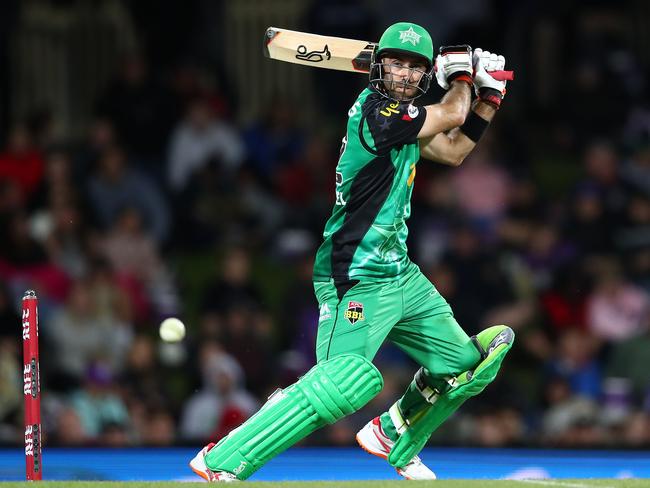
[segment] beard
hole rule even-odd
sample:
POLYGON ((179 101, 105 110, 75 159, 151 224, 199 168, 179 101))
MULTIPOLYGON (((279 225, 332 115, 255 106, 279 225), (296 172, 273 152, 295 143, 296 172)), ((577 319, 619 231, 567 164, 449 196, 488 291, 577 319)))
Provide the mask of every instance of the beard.
POLYGON ((397 100, 400 101, 413 99, 417 93, 417 84, 410 83, 406 80, 400 81, 385 80, 385 85, 386 89, 391 96, 397 100))

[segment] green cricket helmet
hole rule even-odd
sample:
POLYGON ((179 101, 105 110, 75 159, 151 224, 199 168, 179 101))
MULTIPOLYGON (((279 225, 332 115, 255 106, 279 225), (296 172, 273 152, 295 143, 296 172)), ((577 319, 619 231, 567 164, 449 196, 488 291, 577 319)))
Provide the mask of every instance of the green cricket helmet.
POLYGON ((422 27, 416 24, 408 22, 399 22, 388 27, 383 34, 372 55, 369 75, 371 84, 382 94, 391 98, 385 86, 384 70, 381 60, 384 55, 406 55, 421 58, 425 63, 427 69, 417 85, 418 93, 414 98, 423 94, 428 90, 433 73, 434 62, 433 43, 430 34, 422 27))

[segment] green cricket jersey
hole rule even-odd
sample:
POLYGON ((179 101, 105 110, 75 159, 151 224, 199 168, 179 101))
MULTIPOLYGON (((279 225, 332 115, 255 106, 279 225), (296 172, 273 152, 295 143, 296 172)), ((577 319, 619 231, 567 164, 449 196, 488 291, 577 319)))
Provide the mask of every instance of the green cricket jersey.
POLYGON ((361 93, 349 111, 347 129, 336 170, 336 202, 323 234, 324 240, 317 253, 314 268, 314 281, 327 281, 332 278, 338 287, 348 288, 358 280, 397 277, 409 263, 406 245, 408 231, 406 221, 410 215, 410 202, 417 163, 420 157, 417 135, 424 123, 426 111, 409 104, 388 100, 370 86, 361 93))

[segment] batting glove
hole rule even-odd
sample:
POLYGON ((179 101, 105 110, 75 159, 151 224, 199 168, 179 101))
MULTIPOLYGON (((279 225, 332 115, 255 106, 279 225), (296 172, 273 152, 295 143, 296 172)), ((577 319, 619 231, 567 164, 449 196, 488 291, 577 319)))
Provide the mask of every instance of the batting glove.
POLYGON ((463 80, 472 86, 472 75, 473 71, 472 58, 472 51, 470 45, 459 45, 455 46, 444 46, 440 48, 439 53, 436 59, 436 79, 440 87, 448 91, 451 81, 458 80, 463 80))
POLYGON ((478 97, 483 101, 492 105, 498 109, 506 92, 506 81, 499 81, 492 77, 489 72, 504 70, 505 64, 505 60, 504 56, 493 53, 478 48, 473 51, 474 81, 475 90, 478 97))

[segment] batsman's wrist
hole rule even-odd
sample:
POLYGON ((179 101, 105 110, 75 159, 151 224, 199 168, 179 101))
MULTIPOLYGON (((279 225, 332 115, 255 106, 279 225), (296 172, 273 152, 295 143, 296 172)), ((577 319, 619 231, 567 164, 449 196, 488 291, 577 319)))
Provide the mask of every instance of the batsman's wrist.
POLYGON ((478 96, 480 100, 493 106, 497 109, 500 107, 503 98, 503 94, 499 90, 492 88, 487 87, 483 87, 478 90, 478 96))
POLYGON ((470 73, 462 71, 458 71, 450 74, 447 79, 447 81, 450 85, 453 81, 461 81, 467 83, 471 88, 473 85, 473 79, 470 73))
POLYGON ((489 121, 484 119, 479 115, 475 111, 471 110, 464 123, 459 129, 463 133, 471 140, 475 143, 478 143, 486 129, 487 129, 490 123, 489 121))

